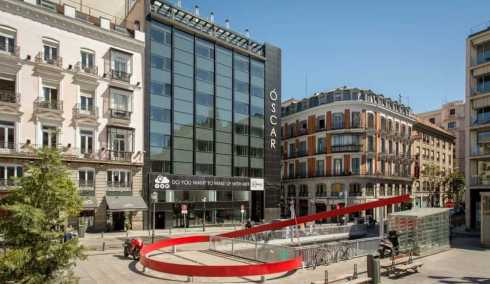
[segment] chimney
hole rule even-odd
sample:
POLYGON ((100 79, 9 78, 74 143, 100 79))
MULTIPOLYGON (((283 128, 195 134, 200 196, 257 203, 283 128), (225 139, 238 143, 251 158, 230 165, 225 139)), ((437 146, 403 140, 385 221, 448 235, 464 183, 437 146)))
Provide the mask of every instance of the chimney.
POLYGON ((245 36, 248 38, 250 38, 250 34, 249 29, 245 29, 245 36))
POLYGON ((229 19, 226 19, 225 22, 225 27, 226 29, 230 29, 230 23, 229 19))
POLYGON ((209 21, 212 23, 214 23, 215 18, 214 20, 214 14, 215 13, 211 12, 209 17, 209 21))
POLYGON ((176 4, 178 8, 182 8, 182 0, 177 0, 177 4, 176 4))
POLYGON ((194 14, 195 16, 199 16, 199 7, 200 6, 196 5, 194 7, 194 14))

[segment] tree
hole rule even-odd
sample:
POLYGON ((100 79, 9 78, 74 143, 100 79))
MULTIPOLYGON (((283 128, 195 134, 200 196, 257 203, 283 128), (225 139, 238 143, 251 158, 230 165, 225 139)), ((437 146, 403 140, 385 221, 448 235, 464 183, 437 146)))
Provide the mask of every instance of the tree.
POLYGON ((29 165, 25 175, 18 180, 18 186, 9 192, 8 196, 0 201, 0 210, 5 210, 6 216, 0 219, 0 231, 4 236, 7 247, 6 254, 0 257, 0 283, 11 281, 17 283, 33 283, 74 282, 78 281, 72 275, 71 269, 74 265, 76 260, 84 258, 81 247, 76 238, 63 242, 64 226, 67 222, 69 216, 77 216, 81 208, 81 201, 76 188, 61 160, 61 156, 57 150, 44 149, 37 152, 38 159, 29 165))
POLYGON ((436 198, 435 193, 436 195, 435 189, 440 187, 442 185, 444 188, 447 184, 446 183, 446 178, 443 172, 441 171, 439 166, 432 163, 428 164, 425 164, 421 172, 421 175, 428 184, 429 185, 429 189, 431 192, 429 198, 430 198, 430 202, 432 207, 436 206, 435 202, 436 198))
POLYGON ((446 181, 445 182, 449 184, 449 189, 447 193, 447 198, 452 199, 453 199, 454 202, 459 203, 462 199, 463 194, 465 187, 465 179, 463 174, 459 172, 452 172, 446 177, 446 181))

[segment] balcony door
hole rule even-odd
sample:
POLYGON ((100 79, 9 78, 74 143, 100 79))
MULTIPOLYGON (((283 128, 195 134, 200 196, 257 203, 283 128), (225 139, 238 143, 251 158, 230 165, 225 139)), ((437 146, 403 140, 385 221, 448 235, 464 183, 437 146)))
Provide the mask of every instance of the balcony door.
POLYGON ((56 148, 58 144, 58 130, 56 127, 48 126, 43 126, 42 129, 42 145, 43 147, 47 147, 56 148))
POLYGON ((85 113, 92 113, 94 110, 94 97, 88 94, 82 94, 80 97, 80 110, 85 113))
POLYGON ((0 186, 10 186, 14 185, 14 178, 16 177, 20 177, 23 175, 23 171, 22 167, 14 165, 0 165, 0 186))
POLYGON ((94 135, 93 131, 87 130, 81 130, 80 133, 80 150, 82 154, 91 154, 93 153, 94 135))
POLYGON ((49 63, 54 63, 58 58, 58 47, 53 44, 54 45, 49 44, 45 44, 44 47, 44 60, 49 63))
POLYGON ((0 121, 0 149, 14 149, 15 147, 15 124, 12 122, 0 121))
POLYGON ((43 87, 43 98, 44 102, 48 108, 55 109, 57 108, 58 102, 59 100, 58 91, 56 88, 48 87, 44 86, 46 87, 43 87))

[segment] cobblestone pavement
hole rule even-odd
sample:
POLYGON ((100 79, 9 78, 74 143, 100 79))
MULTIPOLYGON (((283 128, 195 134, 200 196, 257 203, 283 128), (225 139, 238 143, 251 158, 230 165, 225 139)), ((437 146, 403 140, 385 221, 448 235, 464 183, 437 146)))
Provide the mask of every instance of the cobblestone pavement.
MULTIPOLYGON (((481 249, 478 245, 478 239, 472 238, 456 239, 454 249, 421 259, 424 264, 419 273, 406 275, 396 279, 383 278, 383 283, 445 283, 449 284, 456 283, 490 283, 490 250, 481 249)), ((91 252, 87 260, 80 262, 75 269, 81 284, 96 283, 115 283, 119 284, 132 283, 184 283, 188 281, 186 277, 170 275, 148 270, 144 273, 140 264, 133 260, 125 259, 122 255, 122 250, 104 252, 91 252)), ((326 266, 319 267, 315 270, 309 269, 299 270, 290 274, 271 275, 266 278, 267 283, 280 284, 309 284, 314 280, 322 280, 325 270, 329 270, 329 277, 334 278, 339 275, 352 273, 354 263, 358 263, 358 271, 362 272, 366 270, 365 257, 326 266)), ((157 257, 178 263, 224 264, 237 265, 247 262, 242 259, 227 257, 221 257, 204 250, 205 246, 192 247, 182 246, 176 255, 163 252, 157 257)), ((192 280, 196 283, 251 283, 259 281, 259 277, 225 278, 216 279, 197 277, 192 280)))

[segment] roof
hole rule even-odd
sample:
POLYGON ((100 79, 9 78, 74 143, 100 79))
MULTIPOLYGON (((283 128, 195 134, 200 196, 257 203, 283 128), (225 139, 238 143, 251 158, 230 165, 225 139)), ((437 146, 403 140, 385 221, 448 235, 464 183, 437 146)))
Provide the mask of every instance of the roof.
POLYGON ((392 213, 391 212, 390 216, 397 216, 416 217, 422 217, 444 213, 449 211, 449 208, 417 208, 415 209, 392 213))
POLYGON ((108 211, 116 212, 127 211, 134 211, 147 210, 148 208, 145 202, 141 196, 106 196, 105 199, 108 209, 108 211))
POLYGON ((448 136, 452 139, 455 139, 455 136, 446 130, 434 124, 433 124, 426 120, 419 117, 416 117, 416 122, 414 125, 415 129, 417 127, 417 123, 419 127, 423 125, 425 129, 429 129, 429 128, 433 131, 438 132, 443 135, 448 136))
POLYGON ((84 196, 83 198, 82 196, 82 201, 83 209, 86 210, 94 209, 98 207, 98 204, 96 199, 95 196, 84 196))

